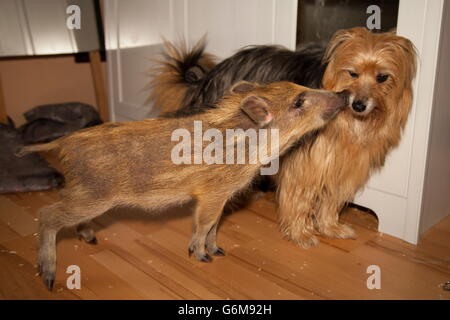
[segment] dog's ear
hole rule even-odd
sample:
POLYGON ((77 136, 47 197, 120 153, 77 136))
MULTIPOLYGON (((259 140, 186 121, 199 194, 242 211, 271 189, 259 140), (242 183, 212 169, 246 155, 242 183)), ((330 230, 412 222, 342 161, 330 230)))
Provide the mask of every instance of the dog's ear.
POLYGON ((239 81, 239 82, 235 84, 231 87, 230 92, 236 94, 242 94, 247 93, 257 88, 258 86, 258 84, 245 81, 239 81))
POLYGON ((261 97, 255 96, 249 96, 243 100, 240 106, 241 110, 255 123, 260 127, 262 127, 268 124, 272 121, 273 117, 269 110, 269 106, 267 101, 261 97))
POLYGON ((325 89, 330 90, 334 90, 337 82, 338 73, 336 69, 336 63, 340 59, 336 57, 338 52, 346 44, 350 41, 357 37, 362 37, 371 32, 363 28, 358 27, 358 28, 347 29, 339 30, 334 34, 327 47, 323 59, 323 63, 327 65, 325 73, 322 79, 322 85, 325 89))
POLYGON ((404 58, 401 60, 403 61, 406 73, 406 82, 411 82, 415 76, 417 67, 417 50, 413 43, 409 39, 399 36, 394 36, 394 42, 397 50, 401 51, 404 58))
POLYGON ((352 39, 357 35, 366 33, 370 32, 364 28, 358 27, 360 28, 345 29, 339 30, 335 32, 330 41, 326 49, 324 57, 324 62, 329 62, 335 54, 338 48, 340 47, 348 41, 352 39))

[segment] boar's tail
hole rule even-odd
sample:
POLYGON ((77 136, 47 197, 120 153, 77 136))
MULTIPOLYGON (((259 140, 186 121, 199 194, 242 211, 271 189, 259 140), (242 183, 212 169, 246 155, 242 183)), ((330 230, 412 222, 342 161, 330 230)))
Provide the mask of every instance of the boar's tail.
POLYGON ((19 150, 16 154, 17 157, 21 157, 32 152, 47 151, 58 148, 60 146, 59 145, 58 141, 53 141, 53 142, 42 144, 40 144, 25 146, 19 149, 19 150))
POLYGON ((203 36, 190 50, 184 41, 180 41, 180 44, 176 46, 170 42, 164 39, 164 51, 162 60, 152 60, 156 63, 154 68, 150 70, 150 75, 152 79, 149 84, 150 94, 147 102, 152 102, 155 109, 164 113, 169 113, 174 112, 183 107, 184 102, 197 87, 203 78, 205 74, 215 66, 215 59, 211 54, 205 53, 206 40, 203 36))

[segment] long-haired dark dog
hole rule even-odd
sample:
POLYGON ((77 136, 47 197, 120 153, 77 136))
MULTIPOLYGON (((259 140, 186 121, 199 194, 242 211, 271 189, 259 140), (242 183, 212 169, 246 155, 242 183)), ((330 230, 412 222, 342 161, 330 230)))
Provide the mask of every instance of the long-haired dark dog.
POLYGON ((312 88, 320 87, 325 66, 322 61, 325 50, 324 46, 317 44, 309 44, 300 48, 296 51, 291 51, 279 46, 250 46, 241 50, 231 57, 215 65, 213 56, 204 52, 205 48, 205 39, 202 39, 189 51, 184 43, 177 47, 165 40, 164 45, 165 49, 164 60, 156 60, 160 64, 152 70, 153 78, 150 84, 151 89, 150 100, 154 103, 154 107, 167 114, 178 116, 185 116, 204 111, 208 107, 214 107, 214 103, 237 81, 254 79, 261 83, 267 83, 274 82, 274 79, 287 79, 295 83, 312 88))
MULTIPOLYGON (((277 177, 277 196, 281 228, 285 236, 304 247, 309 247, 318 243, 317 234, 335 238, 354 238, 354 230, 338 221, 339 214, 345 203, 351 201, 358 190, 364 186, 373 171, 382 167, 387 152, 398 144, 412 103, 412 83, 416 69, 416 59, 415 48, 410 41, 391 32, 375 34, 363 28, 337 31, 326 48, 310 45, 295 52, 275 46, 256 46, 244 49, 217 65, 199 79, 189 83, 185 82, 185 98, 165 100, 163 104, 176 105, 178 109, 171 116, 183 116, 204 110, 206 105, 211 106, 234 83, 239 80, 255 81, 261 83, 284 80, 315 88, 321 85, 325 89, 339 91, 347 89, 351 92, 351 107, 344 111, 312 140, 308 148, 296 148, 282 158, 280 171, 277 177)), ((172 90, 181 83, 160 83, 159 78, 164 76, 164 72, 179 72, 179 79, 183 78, 182 69, 176 69, 181 60, 172 55, 162 71, 154 80, 153 84, 157 90, 172 90)), ((191 67, 200 66, 201 62, 191 60, 191 67)), ((202 57, 202 50, 196 53, 202 57)))

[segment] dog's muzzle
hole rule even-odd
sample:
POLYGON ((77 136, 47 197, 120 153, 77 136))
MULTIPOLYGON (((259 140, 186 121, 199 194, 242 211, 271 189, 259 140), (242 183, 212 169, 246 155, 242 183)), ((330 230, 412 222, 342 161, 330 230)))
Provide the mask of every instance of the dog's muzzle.
POLYGON ((375 103, 374 99, 369 97, 370 98, 363 97, 363 98, 353 95, 351 95, 349 99, 349 106, 354 114, 358 116, 365 116, 371 113, 371 112, 375 107, 375 103))

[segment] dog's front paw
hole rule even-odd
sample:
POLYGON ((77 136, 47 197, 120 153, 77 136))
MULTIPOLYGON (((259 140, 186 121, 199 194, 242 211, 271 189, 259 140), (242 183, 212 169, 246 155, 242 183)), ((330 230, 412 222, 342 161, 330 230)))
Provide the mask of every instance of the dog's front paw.
POLYGON ((316 246, 319 242, 318 238, 312 233, 305 230, 285 230, 284 234, 287 239, 306 249, 309 248, 316 246))
POLYGON ((350 227, 347 225, 339 223, 331 225, 323 226, 319 229, 320 234, 329 238, 346 239, 356 239, 356 234, 354 230, 350 227))
POLYGON ((302 234, 304 235, 299 236, 291 240, 293 241, 300 246, 306 249, 313 247, 319 244, 319 241, 317 237, 313 235, 306 234, 302 234))

